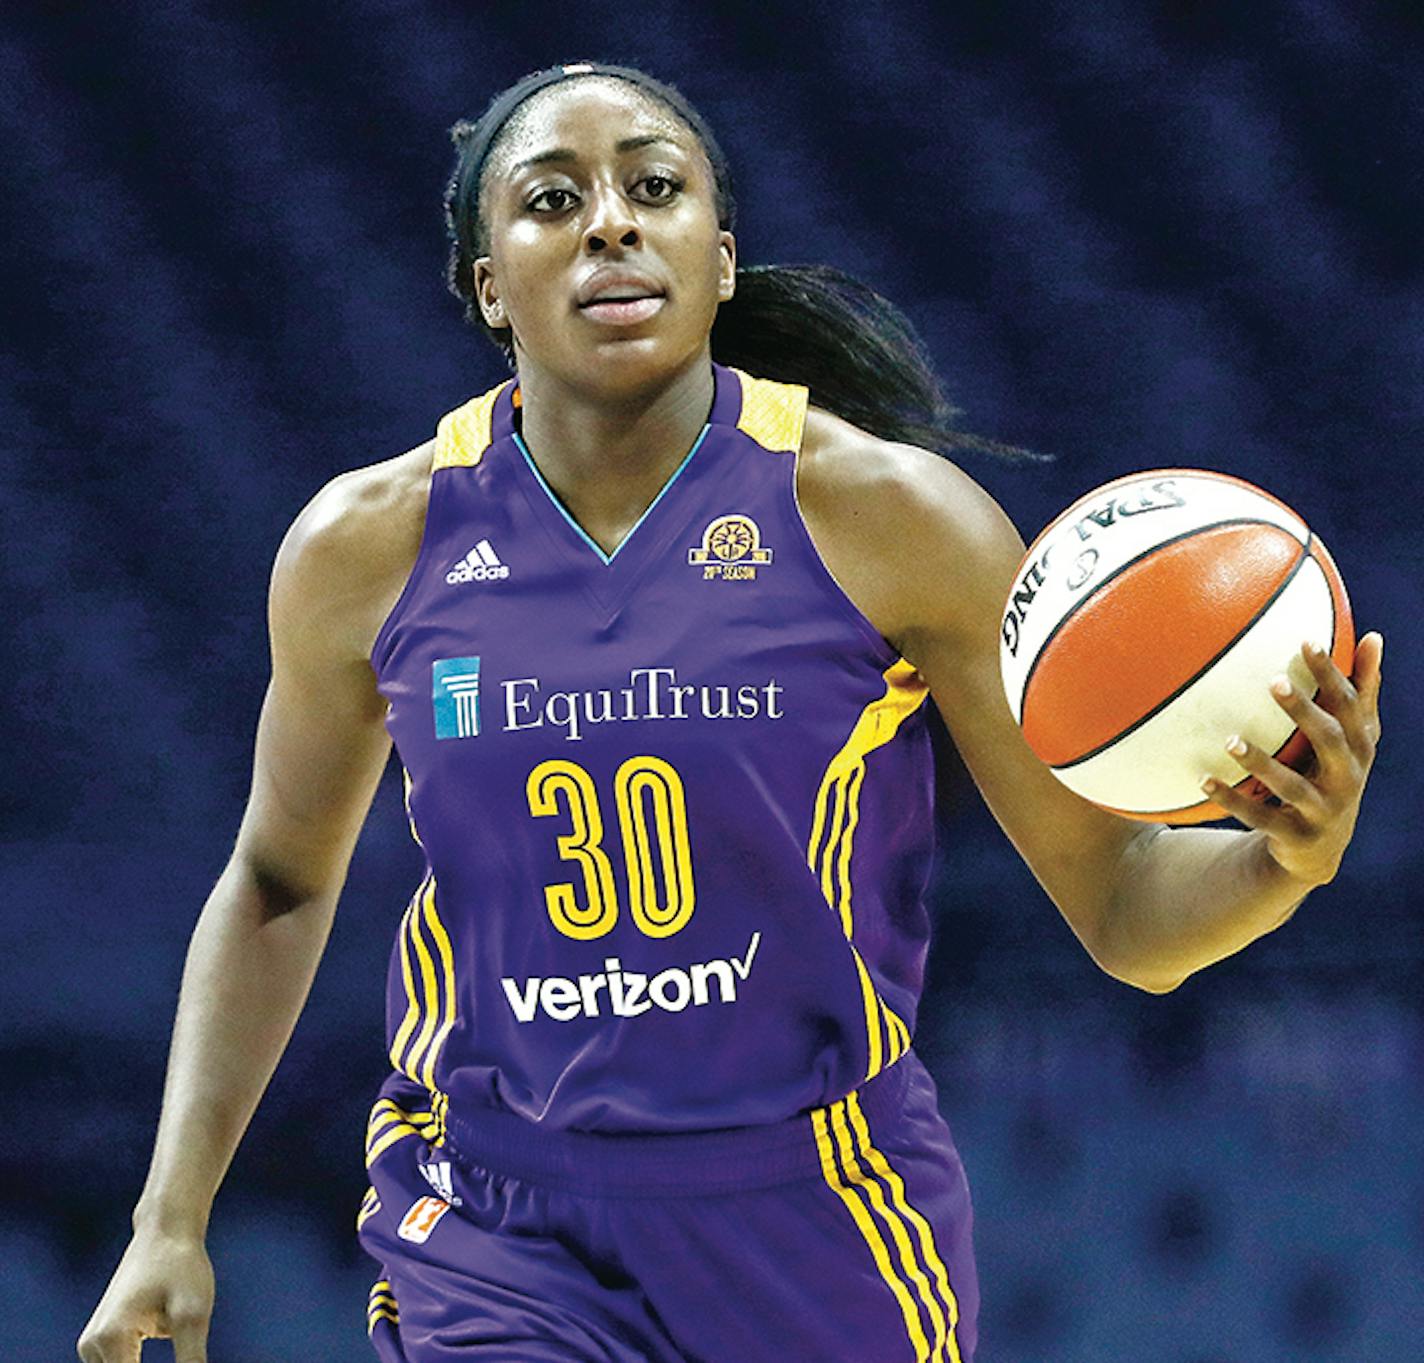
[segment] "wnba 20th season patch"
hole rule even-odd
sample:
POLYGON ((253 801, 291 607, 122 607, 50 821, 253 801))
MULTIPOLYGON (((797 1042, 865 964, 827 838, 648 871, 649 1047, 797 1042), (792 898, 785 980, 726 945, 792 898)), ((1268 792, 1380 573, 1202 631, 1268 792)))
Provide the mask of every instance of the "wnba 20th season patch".
POLYGON ((762 546, 760 528, 750 516, 735 513, 716 517, 704 530, 701 546, 688 550, 688 564, 703 567, 705 579, 742 580, 755 580, 758 566, 771 563, 773 555, 772 550, 762 546))

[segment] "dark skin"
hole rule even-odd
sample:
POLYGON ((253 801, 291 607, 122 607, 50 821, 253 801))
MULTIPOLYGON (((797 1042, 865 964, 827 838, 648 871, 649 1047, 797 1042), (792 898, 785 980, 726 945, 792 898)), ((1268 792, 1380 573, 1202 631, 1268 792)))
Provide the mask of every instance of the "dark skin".
MULTIPOLYGON (((1380 635, 1363 638, 1349 679, 1322 653, 1304 652, 1320 693, 1275 697, 1314 745, 1316 766, 1301 776, 1249 744, 1235 758, 1282 802, 1256 806, 1229 789, 1209 791, 1246 829, 1166 829, 1113 817, 1071 794, 1029 751, 1004 702, 998 671, 998 619, 1024 545, 996 503, 954 464, 923 450, 884 441, 812 407, 796 469, 797 492, 816 548, 851 600, 924 676, 966 763, 994 814, 1085 948, 1105 971, 1144 990, 1162 992, 1282 923, 1311 889, 1333 879, 1352 834, 1379 735, 1380 635)), ((269 596, 273 672, 259 722, 251 793, 232 858, 204 907, 189 948, 153 1162, 134 1216, 134 1236, 77 1346, 85 1363, 138 1363, 143 1338, 172 1337, 177 1363, 203 1363, 215 1284, 203 1241, 214 1195, 298 1017, 324 946, 347 867, 390 749, 368 653, 416 560, 428 497, 432 444, 335 479, 299 515, 278 552, 269 596)), ((717 307, 734 288, 735 240, 718 228, 710 167, 691 133, 642 93, 615 81, 571 80, 535 96, 488 169, 485 200, 491 247, 476 269, 479 303, 491 325, 512 327, 523 398, 524 438, 546 479, 591 538, 610 551, 635 523, 696 439, 713 398, 708 333, 717 307), (635 265, 665 287, 665 303, 646 322, 614 328, 579 313, 573 294, 589 270, 610 262, 635 265), (561 147, 574 155, 516 171, 516 162, 561 147), (659 138, 633 150, 616 149, 628 137, 659 138), (668 198, 651 177, 683 182, 668 198)))
POLYGON ((706 220, 712 193, 711 170, 696 140, 657 105, 623 82, 587 80, 533 97, 493 150, 481 199, 493 249, 475 264, 475 286, 481 309, 492 326, 512 326, 523 403, 523 435, 545 478, 591 537, 609 551, 624 537, 697 438, 711 405, 713 389, 707 338, 719 303, 733 296, 736 259, 734 237, 706 220), (666 291, 657 316, 639 327, 614 327, 589 318, 574 304, 579 284, 594 268, 630 264, 666 291), (560 148, 575 155, 524 166, 525 159, 560 148), (659 140, 620 152, 617 143, 645 137, 659 140))

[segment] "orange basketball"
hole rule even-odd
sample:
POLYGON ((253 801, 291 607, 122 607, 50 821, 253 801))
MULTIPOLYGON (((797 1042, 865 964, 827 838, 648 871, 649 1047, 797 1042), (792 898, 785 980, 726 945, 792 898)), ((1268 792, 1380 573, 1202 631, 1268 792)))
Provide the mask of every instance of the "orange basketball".
POLYGON ((1300 692, 1313 696, 1317 685, 1299 653, 1303 641, 1319 641, 1348 675, 1354 654, 1353 622, 1343 581, 1324 546, 1295 512, 1271 495, 1240 479, 1207 471, 1165 469, 1114 480, 1079 499, 1048 526, 1027 550, 1006 603, 1001 628, 1001 669, 1008 702, 1030 746, 1066 785, 1094 803, 1132 818, 1189 824, 1225 816, 1200 792, 1203 777, 1266 794, 1223 750, 1227 738, 1237 733, 1290 764, 1309 754, 1308 745, 1267 689, 1284 672, 1300 692))

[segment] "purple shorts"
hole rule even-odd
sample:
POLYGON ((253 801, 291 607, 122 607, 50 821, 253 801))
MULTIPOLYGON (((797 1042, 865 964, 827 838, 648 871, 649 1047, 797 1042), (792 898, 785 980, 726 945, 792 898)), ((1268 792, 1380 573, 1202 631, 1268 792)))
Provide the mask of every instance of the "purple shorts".
POLYGON ((388 1096, 376 1104, 368 1137, 371 1184, 358 1220, 361 1242, 382 1267, 367 1310, 372 1341, 383 1363, 571 1363, 834 1363, 972 1363, 978 1302, 968 1186, 928 1072, 912 1051, 846 1099, 770 1126, 684 1134, 620 1135, 542 1131, 511 1113, 408 1110, 388 1096))

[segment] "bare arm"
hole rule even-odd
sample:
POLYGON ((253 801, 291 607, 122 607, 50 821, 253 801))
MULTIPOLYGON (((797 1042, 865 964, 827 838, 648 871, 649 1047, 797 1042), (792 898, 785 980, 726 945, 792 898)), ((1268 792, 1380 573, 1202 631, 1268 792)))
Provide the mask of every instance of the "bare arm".
POLYGON ((415 552, 408 524, 388 515, 380 527, 371 523, 391 484, 362 471, 325 488, 294 524, 277 555, 270 595, 272 674, 257 730, 251 793, 232 856, 202 910, 187 953, 152 1163, 134 1215, 134 1238, 77 1347, 85 1363, 137 1363, 143 1338, 172 1336, 178 1363, 203 1359, 214 1285, 203 1245, 212 1200, 295 1026, 324 948, 355 843, 389 752, 384 705, 367 659, 370 644, 415 552))
MULTIPOLYGON (((1024 546, 1017 532, 993 499, 953 464, 927 452, 877 440, 821 413, 809 429, 797 485, 808 524, 831 572, 865 613, 923 675, 967 766, 995 816, 1083 945, 1107 973, 1151 992, 1166 992, 1197 970, 1232 953, 1284 922, 1309 890, 1331 878, 1349 841, 1378 731, 1378 635, 1362 644, 1357 689, 1312 659, 1311 666, 1326 682, 1321 708, 1297 696, 1287 703, 1321 754, 1339 758, 1322 799, 1308 794, 1321 785, 1290 776, 1289 794, 1302 802, 1284 816, 1212 794, 1253 829, 1179 829, 1135 822, 1100 810, 1069 791, 1029 749, 1005 702, 998 667, 998 620, 1024 546)), ((1288 779, 1265 754, 1248 753, 1239 760, 1269 783, 1288 779)))

